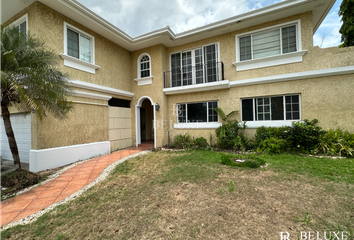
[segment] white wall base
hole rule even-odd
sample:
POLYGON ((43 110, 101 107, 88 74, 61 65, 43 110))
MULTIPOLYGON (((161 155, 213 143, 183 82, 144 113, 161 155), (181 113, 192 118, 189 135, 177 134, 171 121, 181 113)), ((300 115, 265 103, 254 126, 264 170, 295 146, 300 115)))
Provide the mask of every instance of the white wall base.
POLYGON ((33 172, 37 172, 49 169, 60 167, 77 161, 86 159, 100 155, 106 154, 110 153, 110 141, 103 141, 105 142, 100 142, 84 144, 74 145, 55 148, 44 149, 40 150, 30 150, 29 157, 29 170, 33 172))

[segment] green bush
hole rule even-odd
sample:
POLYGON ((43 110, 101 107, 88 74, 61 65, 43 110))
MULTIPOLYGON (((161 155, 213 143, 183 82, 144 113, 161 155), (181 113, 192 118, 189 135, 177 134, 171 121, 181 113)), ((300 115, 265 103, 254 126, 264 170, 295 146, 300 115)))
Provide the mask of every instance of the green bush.
POLYGON ((321 127, 317 126, 315 126, 319 120, 315 119, 311 121, 305 119, 304 122, 293 122, 291 127, 288 128, 288 131, 286 135, 286 140, 289 141, 290 147, 294 150, 304 151, 309 152, 314 149, 318 146, 320 137, 325 134, 325 132, 321 127))
POLYGON ((187 134, 182 134, 176 135, 173 145, 177 148, 184 149, 188 149, 192 147, 193 143, 192 139, 189 133, 185 133, 187 134))
POLYGON ((342 154, 346 156, 353 156, 354 154, 354 134, 350 134, 348 131, 344 131, 340 129, 336 129, 336 130, 329 129, 324 134, 320 136, 318 145, 315 152, 318 153, 322 153, 330 155, 335 155, 333 154, 338 153, 340 157, 342 154))
POLYGON ((269 139, 262 140, 259 145, 257 149, 257 152, 270 153, 279 153, 284 152, 288 149, 288 145, 289 146, 287 141, 283 139, 279 139, 274 137, 270 137, 269 139))
POLYGON ((237 163, 233 161, 233 158, 235 158, 235 156, 225 154, 221 154, 221 159, 220 163, 224 165, 232 166, 237 167, 255 168, 259 168, 260 166, 265 164, 265 162, 264 160, 259 158, 249 159, 245 159, 245 161, 243 162, 237 163))
POLYGON ((193 142, 193 144, 196 148, 201 149, 205 149, 208 145, 207 140, 203 137, 198 137, 200 138, 196 138, 193 142))
POLYGON ((216 129, 217 143, 218 147, 224 149, 242 150, 246 150, 247 146, 247 138, 244 134, 244 131, 246 127, 245 123, 240 123, 235 120, 231 120, 233 121, 229 121, 225 124, 216 129))
POLYGON ((288 126, 278 127, 266 127, 262 126, 257 129, 255 137, 256 143, 258 145, 263 141, 272 137, 274 138, 285 139, 286 139, 289 128, 288 126))

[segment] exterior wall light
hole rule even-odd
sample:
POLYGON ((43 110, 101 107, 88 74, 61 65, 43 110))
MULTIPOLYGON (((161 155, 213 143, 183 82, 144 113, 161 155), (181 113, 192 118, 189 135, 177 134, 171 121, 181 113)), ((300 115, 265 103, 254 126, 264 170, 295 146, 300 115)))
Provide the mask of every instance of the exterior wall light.
POLYGON ((157 103, 156 102, 155 107, 155 108, 157 112, 160 108, 160 105, 157 103))

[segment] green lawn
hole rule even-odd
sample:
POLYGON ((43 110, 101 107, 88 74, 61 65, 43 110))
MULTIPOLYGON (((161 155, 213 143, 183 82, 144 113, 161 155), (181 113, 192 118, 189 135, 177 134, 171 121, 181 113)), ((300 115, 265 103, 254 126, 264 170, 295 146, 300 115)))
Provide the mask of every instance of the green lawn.
POLYGON ((280 231, 287 231, 296 236, 302 231, 334 231, 345 230, 349 232, 354 229, 354 159, 322 159, 289 154, 279 155, 238 155, 234 157, 249 159, 264 159, 267 163, 267 167, 255 169, 225 166, 220 164, 221 153, 210 151, 192 151, 190 152, 154 152, 128 161, 118 166, 108 178, 86 192, 84 196, 69 203, 59 206, 33 223, 25 226, 17 226, 2 232, 2 239, 214 239, 279 239, 280 231))

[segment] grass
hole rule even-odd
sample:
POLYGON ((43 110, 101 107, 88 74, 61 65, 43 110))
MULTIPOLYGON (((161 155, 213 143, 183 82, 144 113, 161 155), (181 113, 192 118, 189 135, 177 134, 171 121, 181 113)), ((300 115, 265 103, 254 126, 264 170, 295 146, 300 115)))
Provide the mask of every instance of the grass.
POLYGON ((234 157, 250 159, 257 157, 268 163, 268 167, 255 169, 226 166, 219 163, 223 153, 207 151, 194 151, 192 152, 154 152, 128 161, 119 165, 107 179, 92 188, 79 198, 64 205, 60 205, 50 212, 45 214, 32 224, 14 227, 2 232, 2 239, 278 239, 281 231, 287 231, 296 236, 302 231, 321 231, 342 229, 348 231, 354 230, 354 166, 353 159, 320 159, 294 155, 240 155, 234 157))

